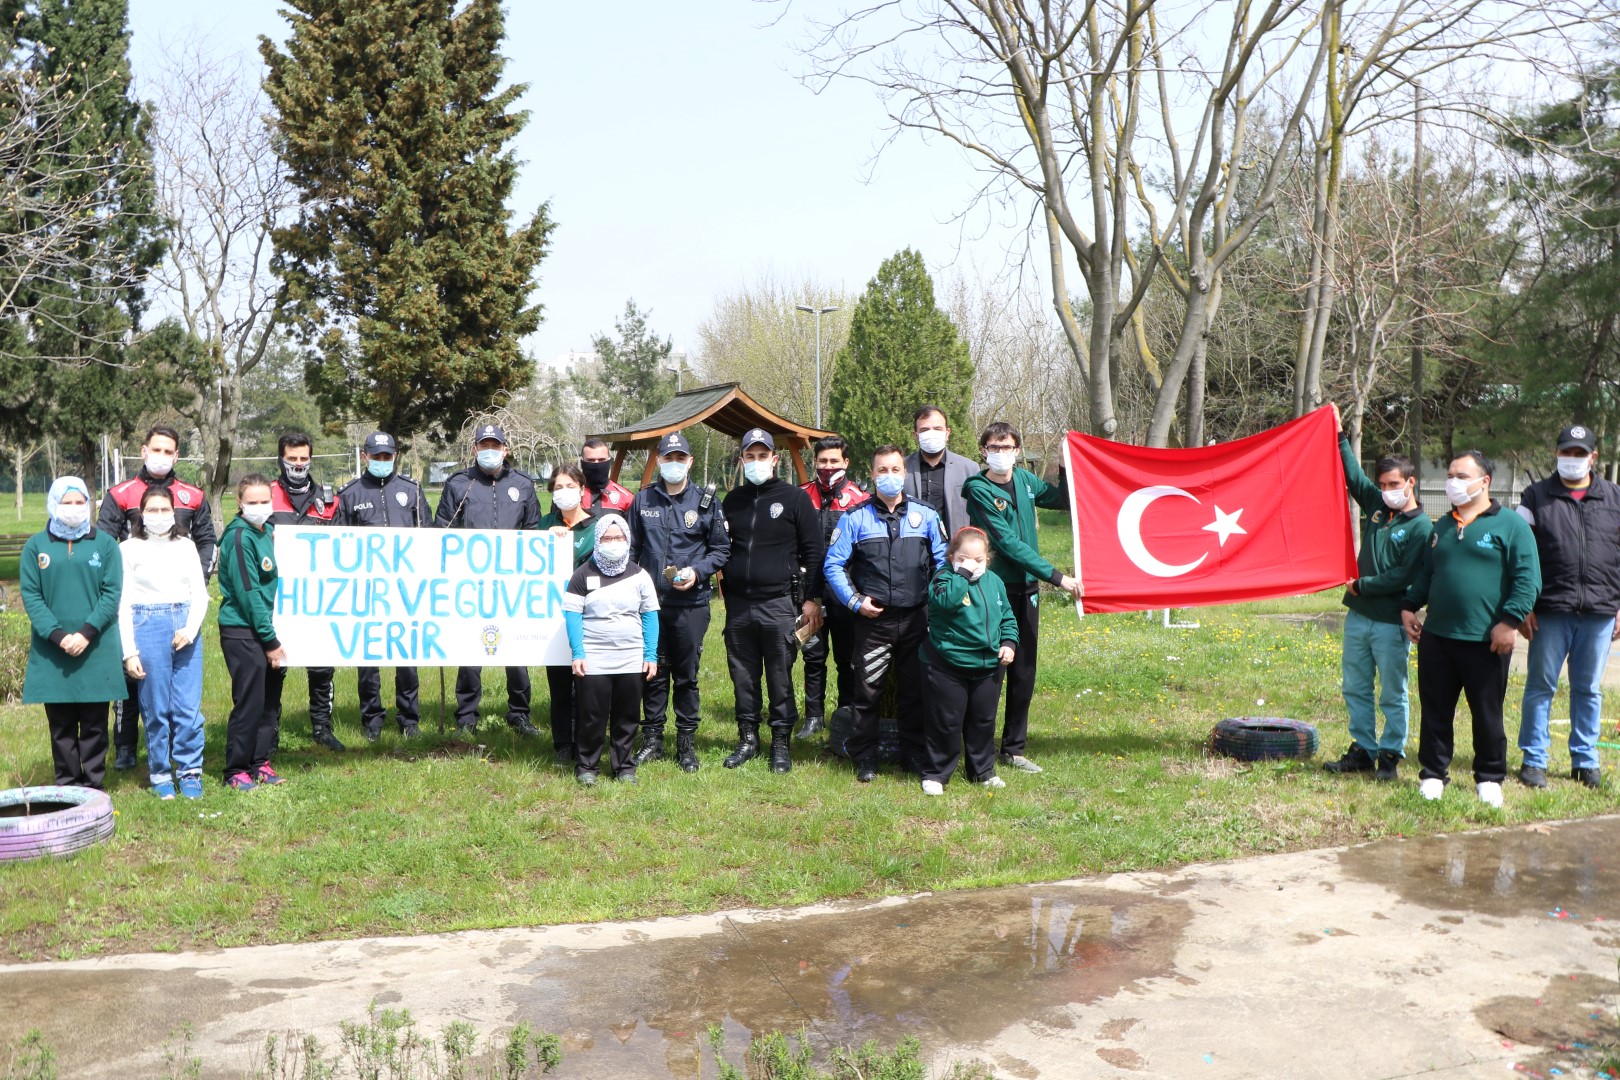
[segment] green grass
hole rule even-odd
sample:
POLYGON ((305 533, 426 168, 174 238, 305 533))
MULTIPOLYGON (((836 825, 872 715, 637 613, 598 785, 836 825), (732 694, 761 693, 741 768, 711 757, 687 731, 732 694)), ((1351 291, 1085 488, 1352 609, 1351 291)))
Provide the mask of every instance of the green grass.
MULTIPOLYGON (((1419 800, 1413 771, 1396 787, 1328 777, 1308 762, 1244 766, 1203 756, 1203 743, 1216 719, 1245 714, 1287 715, 1320 723, 1324 751, 1336 756, 1346 744, 1337 637, 1309 621, 1263 618, 1257 606, 1198 609, 1198 630, 1167 630, 1146 614, 1074 618, 1071 606, 1054 602, 1043 622, 1042 657, 1029 753, 1049 770, 1041 777, 1012 773, 1000 794, 955 781, 935 800, 894 774, 857 786, 848 765, 801 744, 790 776, 772 776, 761 761, 734 772, 719 767, 734 735, 718 610, 703 661, 702 771, 689 777, 667 763, 642 769, 640 786, 581 789, 550 763, 549 738, 518 744, 501 723, 505 692, 499 670, 487 671, 482 755, 435 734, 407 744, 390 733, 375 747, 360 742, 353 673, 338 674, 338 733, 358 749, 336 756, 309 743, 303 674, 289 677, 279 767, 289 784, 234 797, 217 782, 229 681, 207 628, 208 793, 200 804, 154 801, 131 773, 110 780, 119 815, 116 839, 72 860, 0 866, 0 959, 22 960, 635 917, 1046 880, 1496 824, 1587 816, 1614 809, 1614 795, 1559 782, 1542 794, 1511 787, 1505 813, 1484 809, 1461 782, 1437 805, 1419 800)), ((0 786, 50 781, 45 719, 37 706, 0 706, 0 786)), ((437 726, 438 673, 423 669, 423 729, 437 726)), ((1457 776, 1466 781, 1471 754, 1466 720, 1458 725, 1457 776)), ((545 726, 545 682, 536 672, 536 723, 545 726)), ((1043 547, 1067 543, 1063 531, 1045 527, 1043 547)), ((1523 683, 1509 687, 1511 726, 1523 683)), ((1322 611, 1323 600, 1296 602, 1294 610, 1322 611)), ((1553 773, 1566 766, 1555 739, 1553 773)))

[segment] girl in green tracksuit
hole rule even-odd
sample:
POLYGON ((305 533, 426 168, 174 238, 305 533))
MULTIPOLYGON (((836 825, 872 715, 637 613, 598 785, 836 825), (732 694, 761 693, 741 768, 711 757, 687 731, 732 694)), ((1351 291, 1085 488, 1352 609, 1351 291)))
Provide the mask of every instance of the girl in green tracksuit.
POLYGON ((922 651, 929 701, 920 774, 925 795, 941 795, 965 748, 968 779, 993 787, 1006 786, 996 775, 995 729, 1004 669, 1014 659, 1019 637, 1018 624, 999 574, 987 573, 991 550, 986 532, 969 526, 958 531, 948 543, 945 566, 936 572, 929 586, 927 641, 922 651))
POLYGON ((220 539, 218 560, 221 601, 218 618, 221 647, 231 677, 233 705, 227 726, 224 776, 228 786, 240 792, 283 782, 269 763, 279 730, 277 702, 285 675, 285 652, 277 638, 272 617, 276 598, 278 574, 274 554, 270 485, 265 477, 251 473, 237 484, 239 515, 230 522, 220 539))

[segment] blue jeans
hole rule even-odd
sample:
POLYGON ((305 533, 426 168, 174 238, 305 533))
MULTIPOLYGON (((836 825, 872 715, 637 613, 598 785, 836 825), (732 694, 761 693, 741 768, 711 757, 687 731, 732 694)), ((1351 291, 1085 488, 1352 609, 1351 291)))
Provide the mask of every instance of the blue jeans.
POLYGON ((141 709, 146 725, 148 767, 152 784, 168 781, 175 775, 201 775, 203 764, 204 734, 200 704, 202 691, 203 659, 200 644, 195 640, 179 651, 171 645, 175 633, 185 627, 190 603, 136 605, 133 609, 135 644, 146 677, 138 682, 141 709))
POLYGON ((1536 614, 1539 626, 1530 643, 1518 741, 1525 767, 1547 768, 1550 739, 1549 714, 1561 669, 1568 659, 1571 727, 1569 739, 1570 758, 1573 768, 1599 768, 1596 744, 1600 736, 1602 693, 1601 679, 1610 650, 1616 619, 1605 615, 1536 614))
POLYGON ((1349 733, 1355 744, 1375 758, 1380 752, 1389 752, 1404 758, 1409 726, 1408 686, 1410 643, 1402 625, 1377 622, 1351 610, 1346 616, 1343 634, 1342 691, 1349 715, 1349 733), (1379 689, 1376 704, 1385 717, 1382 738, 1378 734, 1374 690, 1375 674, 1379 689))

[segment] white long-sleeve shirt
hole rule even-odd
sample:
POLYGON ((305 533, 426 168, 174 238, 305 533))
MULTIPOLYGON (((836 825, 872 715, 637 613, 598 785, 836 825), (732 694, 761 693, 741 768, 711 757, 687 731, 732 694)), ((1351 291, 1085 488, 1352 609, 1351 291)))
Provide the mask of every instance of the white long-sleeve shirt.
POLYGON ((194 641, 206 616, 209 596, 196 548, 191 538, 177 538, 126 539, 120 543, 124 577, 118 617, 123 658, 127 659, 138 654, 134 633, 134 606, 190 602, 185 629, 194 641))

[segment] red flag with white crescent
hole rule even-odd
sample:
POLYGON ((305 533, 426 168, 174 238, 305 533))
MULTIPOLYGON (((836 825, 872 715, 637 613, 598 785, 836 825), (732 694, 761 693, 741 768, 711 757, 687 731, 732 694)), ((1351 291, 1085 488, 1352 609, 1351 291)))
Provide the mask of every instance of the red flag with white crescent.
POLYGON ((1107 441, 1071 431, 1067 436, 1066 452, 1073 521, 1076 571, 1084 585, 1083 611, 1110 612, 1220 604, 1309 593, 1341 585, 1356 576, 1349 505, 1332 409, 1324 407, 1279 427, 1230 443, 1183 449, 1149 448, 1107 441))

